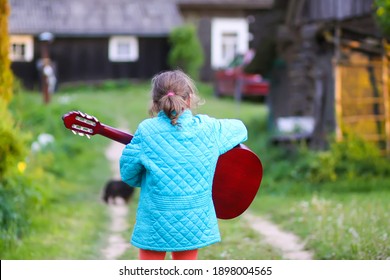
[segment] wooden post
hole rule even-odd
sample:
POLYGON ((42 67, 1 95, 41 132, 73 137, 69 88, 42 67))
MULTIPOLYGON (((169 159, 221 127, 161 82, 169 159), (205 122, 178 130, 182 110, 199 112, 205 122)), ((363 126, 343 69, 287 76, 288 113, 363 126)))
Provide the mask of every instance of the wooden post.
POLYGON ((390 156, 390 105, 389 78, 389 72, 388 53, 387 44, 386 40, 383 40, 383 47, 384 51, 382 59, 383 60, 382 67, 383 92, 383 96, 385 115, 385 130, 386 138, 385 136, 386 142, 386 154, 390 156))
POLYGON ((336 125, 336 140, 340 142, 343 138, 342 131, 342 125, 343 120, 342 115, 343 115, 342 110, 342 86, 341 51, 341 45, 340 43, 341 31, 340 27, 337 27, 335 33, 335 57, 333 61, 334 69, 334 74, 335 96, 335 103, 336 125))
POLYGON ((339 142, 343 139, 342 128, 342 124, 343 120, 342 115, 342 80, 341 76, 342 72, 341 65, 336 61, 334 61, 334 67, 335 75, 334 73, 335 85, 335 98, 336 127, 336 138, 339 142))

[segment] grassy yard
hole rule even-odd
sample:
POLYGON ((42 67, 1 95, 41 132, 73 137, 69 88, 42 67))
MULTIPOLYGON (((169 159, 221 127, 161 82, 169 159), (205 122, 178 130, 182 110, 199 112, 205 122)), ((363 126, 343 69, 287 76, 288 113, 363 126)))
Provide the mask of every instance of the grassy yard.
POLYGON ((285 229, 297 233, 306 243, 306 247, 315 252, 316 259, 358 259, 362 260, 379 259, 388 259, 390 255, 389 234, 390 228, 389 192, 372 192, 370 193, 357 193, 343 194, 321 193, 285 197, 265 195, 252 206, 252 211, 267 217, 280 225, 285 229))
MULTIPOLYGON (((149 94, 149 83, 116 85, 107 83, 99 87, 81 87, 64 89, 54 95, 51 103, 47 106, 42 104, 41 96, 36 93, 25 93, 15 96, 12 107, 16 119, 21 122, 23 129, 30 132, 30 143, 41 133, 49 133, 54 135, 56 141, 50 152, 41 151, 42 155, 37 160, 47 161, 45 168, 53 177, 51 184, 43 187, 51 191, 46 207, 40 209, 30 217, 30 230, 16 245, 1 254, 1 259, 102 259, 101 251, 107 238, 109 225, 107 209, 100 199, 101 188, 110 177, 110 168, 103 152, 111 141, 98 135, 89 140, 85 137, 77 137, 63 127, 61 115, 72 110, 79 110, 95 116, 103 123, 116 127, 126 127, 133 133, 139 122, 148 116, 149 94)), ((224 241, 202 251, 200 257, 206 259, 280 259, 279 253, 265 243, 240 219, 221 222, 221 230, 224 241)), ((229 99, 220 101, 211 97, 211 86, 200 85, 207 103, 199 109, 198 113, 208 113, 217 117, 238 117, 248 122, 255 118, 263 118, 267 115, 264 106, 248 103, 237 105, 229 99)), ((130 225, 134 224, 136 203, 130 206, 130 225)), ((136 250, 131 249, 121 258, 136 259, 136 250)), ((130 239, 131 228, 125 234, 125 239, 130 239)))
MULTIPOLYGON (((108 233, 108 215, 106 207, 100 200, 101 189, 110 176, 110 168, 103 152, 111 140, 96 135, 90 140, 84 137, 77 137, 63 127, 61 115, 72 110, 79 110, 95 116, 104 123, 116 127, 126 127, 133 133, 139 122, 147 117, 149 83, 131 84, 125 82, 121 84, 106 83, 99 87, 88 87, 66 88, 55 94, 51 104, 47 106, 42 105, 41 96, 35 93, 22 94, 15 97, 12 106, 16 118, 26 131, 31 131, 31 143, 39 133, 46 132, 55 135, 56 142, 50 153, 43 152, 37 159, 47 161, 46 168, 53 178, 50 185, 44 185, 51 192, 46 207, 31 214, 31 230, 16 245, 1 254, 1 259, 102 259, 101 251, 108 233)), ((368 179, 338 180, 313 186, 305 180, 304 174, 296 173, 293 181, 289 170, 295 165, 275 148, 268 145, 267 110, 265 104, 246 102, 237 105, 232 98, 216 99, 212 97, 212 87, 200 83, 199 90, 207 102, 196 111, 221 118, 241 118, 248 127, 249 139, 247 143, 261 158, 264 166, 264 178, 259 195, 250 210, 267 217, 302 237, 309 249, 314 251, 317 259, 385 259, 390 257, 389 236, 390 228, 389 217, 390 179, 381 177, 368 179), (360 187, 363 183, 371 187, 362 186, 366 191, 349 191, 353 183, 360 187)), ((228 221, 220 221, 223 242, 211 246, 200 251, 200 259, 281 259, 280 254, 268 245, 239 218, 228 221)), ((126 252, 122 259, 135 259, 138 252, 133 248, 126 252)), ((136 204, 130 206, 129 225, 134 223, 136 204)), ((126 240, 130 238, 131 229, 123 235, 126 240)))

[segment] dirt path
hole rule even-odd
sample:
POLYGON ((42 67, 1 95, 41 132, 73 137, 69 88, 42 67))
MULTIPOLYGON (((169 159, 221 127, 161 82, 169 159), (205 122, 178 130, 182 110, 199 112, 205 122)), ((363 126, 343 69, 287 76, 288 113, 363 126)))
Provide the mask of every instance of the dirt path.
POLYGON ((243 216, 245 220, 247 220, 250 226, 256 231, 264 237, 266 242, 275 248, 280 250, 282 255, 283 259, 298 260, 309 260, 313 259, 313 253, 304 249, 304 243, 295 235, 289 232, 281 230, 278 226, 267 220, 261 217, 254 215, 247 211, 243 216))
MULTIPOLYGON (((313 258, 312 252, 304 250, 304 243, 295 235, 291 233, 283 231, 276 225, 269 221, 261 217, 253 215, 249 212, 246 212, 243 217, 253 229, 265 238, 265 241, 275 248, 279 249, 284 259, 303 260, 308 260, 313 258)), ((122 233, 128 229, 127 216, 128 218, 128 206, 122 201, 117 201, 117 204, 108 206, 111 219, 110 229, 110 233, 106 243, 107 245, 102 251, 103 257, 106 259, 118 259, 130 246, 129 241, 122 238, 122 233)), ((119 159, 124 146, 121 144, 113 141, 108 147, 105 154, 107 158, 111 163, 113 179, 120 179, 119 166, 119 159)))
MULTIPOLYGON (((128 212, 128 207, 123 200, 117 200, 116 204, 112 204, 108 205, 111 222, 109 231, 111 231, 107 239, 106 243, 106 247, 102 249, 102 254, 104 259, 118 259, 126 250, 130 248, 130 243, 122 237, 122 233, 126 231, 129 227, 127 222, 128 212)), ((107 159, 111 162, 112 175, 112 179, 120 180, 119 165, 119 160, 122 151, 124 147, 123 144, 118 143, 113 141, 108 147, 105 154, 107 159)))

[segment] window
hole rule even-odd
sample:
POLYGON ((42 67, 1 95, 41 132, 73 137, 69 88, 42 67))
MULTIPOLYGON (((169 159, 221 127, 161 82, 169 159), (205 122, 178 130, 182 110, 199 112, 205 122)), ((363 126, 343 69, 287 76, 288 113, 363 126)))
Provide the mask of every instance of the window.
POLYGON ((226 33, 222 33, 221 42, 222 50, 221 57, 224 61, 228 63, 232 61, 237 53, 238 49, 238 34, 234 32, 228 32, 230 33, 224 32, 226 33))
POLYGON ((138 60, 138 41, 136 37, 128 36, 116 36, 110 38, 109 43, 109 60, 113 62, 130 62, 138 60))
POLYGON ((32 61, 33 59, 33 38, 34 37, 30 36, 12 35, 14 36, 10 36, 10 48, 9 53, 11 61, 28 62, 32 61))
POLYGON ((249 47, 249 29, 247 20, 243 18, 216 18, 212 20, 211 35, 211 63, 213 68, 225 67, 232 61, 235 56, 239 54, 243 54, 247 52, 249 47))

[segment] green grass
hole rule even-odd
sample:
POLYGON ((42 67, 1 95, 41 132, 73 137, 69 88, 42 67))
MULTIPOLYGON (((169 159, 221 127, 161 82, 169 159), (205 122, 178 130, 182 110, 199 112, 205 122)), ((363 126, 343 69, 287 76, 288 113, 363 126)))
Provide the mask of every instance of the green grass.
POLYGON ((261 236, 250 228, 247 222, 240 218, 238 218, 231 220, 220 220, 219 223, 221 234, 222 242, 200 250, 199 255, 200 259, 210 259, 233 260, 247 260, 280 259, 282 258, 279 252, 268 244, 264 243, 261 236))
POLYGON ((97 203, 98 198, 89 194, 80 194, 80 201, 76 201, 73 197, 69 200, 53 203, 43 211, 35 214, 36 216, 32 218, 31 227, 31 232, 12 250, 3 255, 2 259, 100 259, 100 249, 102 246, 105 234, 107 230, 105 226, 107 222, 105 210, 97 203))
POLYGON ((372 192, 368 193, 351 193, 347 194, 333 193, 321 193, 307 194, 300 196, 285 196, 265 195, 252 205, 251 209, 255 212, 270 218, 279 224, 285 229, 297 233, 306 243, 306 247, 315 252, 316 259, 369 259, 388 259, 390 255, 390 222, 390 211, 389 200, 390 196, 388 192, 372 192))
MULTIPOLYGON (((101 250, 105 245, 109 225, 107 209, 100 201, 101 188, 110 177, 110 169, 108 161, 104 156, 105 149, 111 140, 95 135, 90 141, 85 137, 75 136, 63 127, 61 116, 68 111, 79 110, 95 116, 102 122, 114 127, 124 127, 129 131, 134 132, 139 122, 148 117, 149 83, 133 84, 127 83, 119 87, 108 84, 101 87, 83 87, 67 88, 54 95, 50 104, 45 106, 39 93, 24 93, 15 97, 12 107, 15 117, 20 122, 23 129, 31 133, 31 143, 39 133, 47 132, 55 135, 56 143, 48 153, 43 152, 36 158, 53 179, 52 185, 42 186, 50 189, 49 200, 44 208, 30 215, 30 232, 21 238, 18 244, 11 249, 1 254, 2 259, 102 259, 101 250)), ((229 221, 221 221, 222 242, 200 251, 200 259, 280 259, 280 254, 266 244, 240 219, 229 221)), ((233 118, 240 118, 249 123, 253 117, 264 118, 267 114, 264 106, 247 102, 239 106, 230 99, 217 100, 212 97, 212 88, 207 85, 200 85, 201 94, 206 100, 206 104, 200 107, 196 112, 209 114, 216 117, 233 118)), ((125 239, 129 241, 135 217, 136 202, 130 205, 129 230, 123 234, 125 239)), ((121 259, 137 259, 137 250, 134 248, 130 248, 121 259)))
POLYGON ((42 105, 40 96, 34 93, 15 96, 12 107, 15 117, 20 123, 21 129, 31 134, 29 142, 33 142, 40 133, 51 133, 55 138, 55 143, 37 153, 30 152, 26 159, 27 167, 26 172, 34 172, 49 179, 43 181, 39 187, 42 191, 42 198, 46 201, 28 217, 30 230, 19 239, 18 243, 13 245, 9 250, 1 252, 1 259, 93 259, 100 258, 100 248, 107 231, 108 216, 105 205, 101 204, 100 195, 101 189, 110 174, 110 168, 104 156, 106 142, 99 138, 86 144, 84 138, 75 137, 63 127, 61 115, 75 105, 66 105, 58 103, 55 97, 51 104, 47 106, 42 105))
MULTIPOLYGON (((76 109, 97 117, 100 121, 113 126, 117 126, 122 122, 126 122, 130 130, 134 131, 142 120, 149 117, 148 112, 150 101, 150 87, 149 83, 130 83, 125 87, 121 88, 92 88, 88 87, 80 89, 67 89, 56 95, 54 99, 55 102, 60 102, 64 100, 70 100, 66 107, 76 109)), ((208 114, 214 117, 221 118, 239 118, 248 123, 256 119, 264 119, 267 115, 266 107, 258 103, 244 102, 240 104, 236 104, 233 99, 229 98, 219 99, 214 98, 212 94, 212 86, 198 83, 198 88, 200 96, 205 100, 205 104, 198 107, 194 113, 208 114)))
MULTIPOLYGON (((139 84, 124 82, 119 87, 109 82, 99 87, 77 87, 64 89, 54 95, 51 104, 44 106, 40 95, 32 93, 16 96, 13 103, 13 111, 22 128, 31 133, 31 142, 41 132, 51 132, 56 138, 56 143, 52 150, 35 158, 53 178, 50 185, 41 186, 51 191, 45 207, 30 216, 30 232, 21 238, 17 246, 6 252, 1 252, 1 259, 102 259, 101 251, 108 234, 109 223, 107 210, 100 200, 101 189, 111 172, 108 162, 103 152, 111 140, 96 135, 90 140, 84 137, 77 137, 63 127, 61 115, 72 110, 80 110, 95 116, 103 123, 116 127, 122 127, 133 133, 139 122, 148 117, 149 93, 149 83, 139 84)), ((215 99, 212 95, 212 86, 199 84, 199 90, 206 103, 197 109, 197 113, 203 113, 220 118, 241 118, 248 127, 249 138, 246 144, 261 157, 264 169, 264 177, 258 197, 251 207, 251 211, 263 215, 300 236, 306 243, 307 248, 314 251, 317 259, 386 259, 390 258, 389 237, 389 218, 390 178, 386 175, 369 175, 370 170, 358 174, 355 169, 343 175, 339 165, 322 168, 320 160, 327 160, 332 157, 331 153, 319 157, 295 152, 290 154, 269 145, 269 133, 267 127, 267 107, 261 103, 243 102, 237 105, 232 98, 215 99), (341 172, 335 179, 312 183, 307 167, 314 174, 331 178, 327 172, 341 172)), ((203 259, 281 259, 280 253, 264 243, 261 237, 251 230, 243 219, 238 219, 220 222, 222 242, 200 250, 199 257, 203 259)), ((137 202, 130 204, 129 229, 123 235, 126 240, 130 239, 137 202)), ((137 250, 131 247, 120 259, 137 259, 137 250)), ((348 167, 348 158, 344 163, 348 167)))

